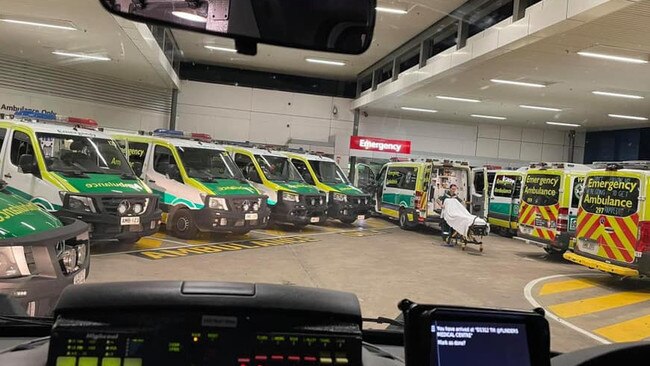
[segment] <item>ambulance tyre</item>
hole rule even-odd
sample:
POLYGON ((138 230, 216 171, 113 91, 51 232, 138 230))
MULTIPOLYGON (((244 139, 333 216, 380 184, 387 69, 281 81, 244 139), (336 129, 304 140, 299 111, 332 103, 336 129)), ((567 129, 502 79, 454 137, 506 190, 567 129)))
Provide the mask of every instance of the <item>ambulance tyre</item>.
POLYGON ((408 216, 406 211, 407 210, 402 208, 399 212, 399 225, 401 229, 405 230, 409 230, 413 229, 413 224, 408 221, 408 216))
POLYGON ((345 224, 352 224, 358 219, 354 218, 343 218, 339 220, 341 221, 341 222, 345 224))
POLYGON ((185 208, 181 208, 174 211, 172 216, 171 223, 171 231, 173 236, 183 239, 192 239, 196 237, 199 231, 196 225, 192 214, 189 209, 185 208))
POLYGON ((563 255, 565 251, 566 250, 561 250, 559 251, 548 247, 544 247, 545 252, 551 256, 556 256, 558 257, 563 255))
POLYGON ((245 235, 247 234, 252 230, 248 229, 235 229, 237 230, 233 230, 231 233, 235 235, 245 235))
POLYGON ((131 238, 119 239, 118 242, 123 245, 127 245, 136 243, 137 241, 141 239, 141 237, 133 237, 131 238))

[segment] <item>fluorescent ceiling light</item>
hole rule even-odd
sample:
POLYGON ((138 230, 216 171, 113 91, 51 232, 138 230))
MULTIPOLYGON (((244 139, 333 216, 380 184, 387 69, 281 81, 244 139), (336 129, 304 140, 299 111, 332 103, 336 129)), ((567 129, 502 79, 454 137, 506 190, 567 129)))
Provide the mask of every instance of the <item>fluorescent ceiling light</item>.
POLYGON ((403 110, 421 112, 434 113, 438 112, 437 110, 421 108, 409 107, 402 106, 401 109, 403 110))
POLYGON ((69 26, 65 25, 60 25, 44 23, 39 22, 22 20, 12 19, 0 19, 0 21, 8 23, 33 26, 39 27, 56 29, 63 30, 76 30, 78 29, 70 25, 69 26))
POLYGON ((568 123, 556 122, 552 122, 548 121, 550 122, 546 122, 546 124, 551 125, 561 126, 570 127, 581 127, 581 125, 579 124, 568 123))
POLYGON ((172 15, 173 15, 182 19, 190 21, 197 22, 206 23, 207 19, 204 17, 195 14, 182 11, 172 11, 172 15))
POLYGON ((644 99, 644 97, 643 96, 628 94, 618 93, 599 91, 592 91, 592 93, 596 95, 607 96, 624 98, 633 99, 644 99))
POLYGON ((527 109, 540 110, 544 111, 548 111, 559 112, 563 110, 559 108, 545 107, 541 106, 525 105, 519 105, 519 107, 527 109))
POLYGON ((494 83, 511 85, 528 87, 541 88, 545 88, 546 86, 545 84, 535 83, 529 82, 515 81, 499 79, 491 79, 490 81, 494 83))
POLYGON ((53 51, 52 54, 69 57, 84 59, 88 59, 100 61, 109 61, 112 59, 111 58, 104 56, 91 55, 87 54, 80 53, 76 53, 60 51, 53 51))
POLYGON ((204 48, 211 50, 226 52, 232 53, 236 53, 237 51, 237 50, 232 48, 220 46, 205 45, 204 48))
POLYGON ((486 115, 476 114, 471 114, 472 117, 479 118, 489 119, 500 120, 505 120, 506 118, 507 117, 495 116, 486 115))
POLYGON ((463 98, 447 96, 436 96, 436 98, 444 100, 458 101, 463 102, 478 103, 482 101, 475 99, 463 98))
POLYGON ((376 6, 376 11, 381 12, 403 15, 408 13, 408 11, 407 10, 392 8, 380 6, 376 6))
POLYGON ((327 60, 323 59, 311 58, 304 59, 308 62, 313 63, 324 64, 328 65, 341 66, 345 66, 346 64, 345 62, 341 61, 327 60))
POLYGON ((646 60, 636 58, 619 56, 605 54, 590 52, 582 51, 577 53, 582 56, 601 59, 623 62, 641 64, 645 64, 649 62, 646 60))
POLYGON ((609 117, 623 119, 638 120, 643 121, 647 121, 648 119, 647 117, 633 116, 628 115, 612 114, 608 114, 609 117))

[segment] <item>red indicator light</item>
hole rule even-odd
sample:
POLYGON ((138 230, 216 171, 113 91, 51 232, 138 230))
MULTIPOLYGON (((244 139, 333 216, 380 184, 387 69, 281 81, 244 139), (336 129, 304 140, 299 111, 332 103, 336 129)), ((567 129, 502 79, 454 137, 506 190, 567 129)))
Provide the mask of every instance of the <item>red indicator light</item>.
POLYGON ((250 358, 238 358, 238 362, 241 363, 248 363, 250 362, 250 358))
POLYGON ((284 356, 282 355, 272 355, 271 358, 273 360, 279 361, 284 360, 284 356))
POLYGON ((317 360, 317 358, 313 356, 304 356, 303 359, 304 361, 311 362, 316 362, 317 360))
POLYGON ((289 356, 286 358, 290 361, 300 362, 298 361, 300 361, 300 357, 298 356, 289 356))
POLYGON ((67 121, 68 123, 80 125, 89 128, 97 128, 98 124, 95 120, 86 118, 71 117, 67 117, 67 121))
POLYGON ((268 359, 269 358, 265 355, 256 355, 255 358, 255 360, 260 361, 264 361, 268 359))

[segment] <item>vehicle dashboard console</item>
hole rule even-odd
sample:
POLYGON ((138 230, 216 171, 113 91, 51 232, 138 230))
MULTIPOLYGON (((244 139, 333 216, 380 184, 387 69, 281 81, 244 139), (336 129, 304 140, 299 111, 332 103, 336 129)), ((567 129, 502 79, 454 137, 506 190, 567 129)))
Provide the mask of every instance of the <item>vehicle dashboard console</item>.
POLYGON ((64 291, 56 310, 56 320, 52 330, 47 365, 62 366, 220 365, 250 366, 269 365, 361 365, 361 316, 359 303, 355 294, 299 287, 259 284, 199 282, 139 282, 71 286, 64 291))

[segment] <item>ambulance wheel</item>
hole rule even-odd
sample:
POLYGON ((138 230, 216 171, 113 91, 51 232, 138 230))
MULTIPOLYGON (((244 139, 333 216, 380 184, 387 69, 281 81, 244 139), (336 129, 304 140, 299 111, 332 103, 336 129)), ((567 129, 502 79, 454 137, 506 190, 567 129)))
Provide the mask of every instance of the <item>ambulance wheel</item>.
POLYGON ((559 251, 552 248, 544 247, 545 252, 550 256, 555 256, 553 257, 561 256, 564 254, 565 250, 563 250, 559 251))
POLYGON ((358 219, 354 218, 343 218, 339 220, 341 221, 341 222, 345 224, 352 224, 358 219))
POLYGON ((119 244, 127 245, 136 243, 138 241, 142 238, 140 237, 134 237, 132 238, 118 239, 119 244))
POLYGON ((232 231, 232 234, 237 235, 244 235, 248 234, 251 230, 249 229, 237 229, 232 231))
POLYGON ((409 222, 406 210, 402 209, 399 213, 399 225, 401 229, 405 230, 409 230, 413 229, 414 225, 413 224, 409 222))
POLYGON ((183 208, 176 211, 172 217, 171 222, 171 227, 172 235, 179 238, 184 239, 192 239, 196 237, 198 233, 198 229, 196 225, 193 217, 189 209, 185 209, 183 208))

